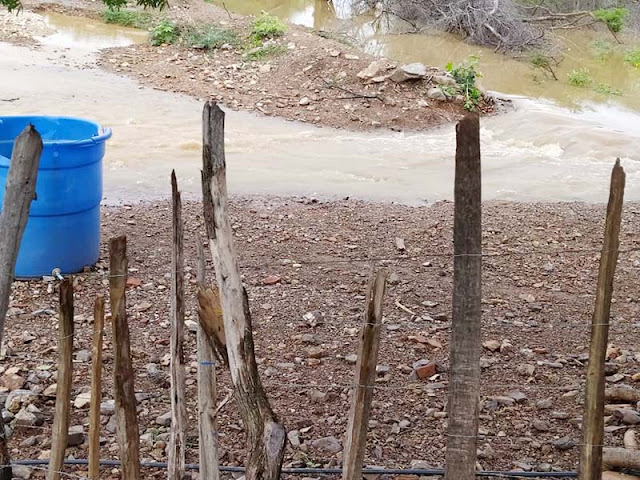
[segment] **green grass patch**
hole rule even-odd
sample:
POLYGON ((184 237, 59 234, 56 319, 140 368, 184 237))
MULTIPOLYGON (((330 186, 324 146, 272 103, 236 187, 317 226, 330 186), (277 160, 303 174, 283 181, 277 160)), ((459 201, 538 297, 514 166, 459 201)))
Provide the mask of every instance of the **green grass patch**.
POLYGON ((115 10, 105 9, 102 14, 104 22, 110 24, 116 24, 128 27, 143 29, 147 29, 151 27, 153 20, 152 15, 147 12, 142 12, 126 10, 115 10))
POLYGON ((592 41, 590 45, 590 49, 591 55, 604 61, 614 53, 616 49, 616 45, 612 42, 600 39, 592 41))
POLYGON ((568 80, 571 85, 584 88, 593 85, 593 79, 590 74, 589 70, 585 68, 580 68, 582 69, 574 70, 568 74, 568 80))
POLYGON ((235 46, 239 45, 239 36, 232 30, 226 29, 213 25, 192 27, 185 29, 182 33, 182 38, 186 46, 208 49, 216 49, 228 44, 235 46))
POLYGON ((623 94, 622 90, 617 89, 608 84, 604 83, 600 83, 595 86, 594 90, 598 93, 604 95, 609 95, 622 96, 623 94))
POLYGON ((282 20, 272 15, 264 14, 253 21, 251 28, 251 37, 255 40, 259 41, 283 36, 287 29, 286 25, 282 20))
POLYGON ((153 46, 158 46, 164 44, 173 44, 179 39, 180 33, 179 26, 175 22, 168 20, 162 20, 152 29, 150 40, 153 46))
POLYGON ((640 69, 640 47, 634 49, 627 52, 624 57, 624 61, 637 69, 640 69))
POLYGON ((606 8, 595 10, 593 14, 595 18, 602 21, 607 24, 608 28, 612 31, 616 33, 620 32, 623 28, 624 22, 630 11, 626 8, 620 7, 615 8, 606 8))
POLYGON ((287 48, 282 45, 269 45, 252 49, 245 54, 247 59, 253 61, 262 61, 283 55, 287 52, 287 48))

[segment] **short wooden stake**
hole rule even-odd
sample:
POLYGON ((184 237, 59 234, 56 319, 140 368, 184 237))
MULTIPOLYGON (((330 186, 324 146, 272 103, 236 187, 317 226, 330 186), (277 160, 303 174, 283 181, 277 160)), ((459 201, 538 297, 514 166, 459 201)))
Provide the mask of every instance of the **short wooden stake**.
MULTIPOLYGON (((207 319, 202 316, 204 310, 199 309, 199 323, 197 335, 198 370, 198 392, 199 446, 200 477, 204 480, 216 480, 220 479, 218 451, 218 438, 216 416, 217 386, 216 381, 216 359, 211 341, 207 336, 202 325, 207 319)), ((206 287, 206 280, 204 250, 200 238, 197 238, 197 249, 198 263, 197 278, 199 289, 202 293, 206 287)))
POLYGON ((185 450, 186 420, 185 387, 185 373, 183 345, 184 339, 184 299, 183 230, 181 196, 178 187, 174 170, 171 175, 173 213, 172 272, 171 295, 171 325, 170 348, 171 360, 170 364, 171 414, 171 424, 168 463, 168 480, 182 480, 185 473, 185 450))
POLYGON ((626 176, 618 158, 612 171, 609 200, 607 210, 604 239, 600 263, 594 311, 592 319, 590 348, 586 382, 583 422, 583 439, 580 458, 579 480, 599 480, 602 476, 602 464, 604 429, 605 379, 605 360, 610 320, 610 314, 613 285, 619 250, 619 238, 626 176))
POLYGON ((366 308, 360 336, 360 343, 356 367, 355 383, 346 437, 343 473, 343 480, 361 480, 362 474, 371 404, 375 382, 384 296, 387 273, 383 270, 372 273, 366 299, 366 308))
POLYGON ((128 262, 126 254, 126 236, 121 236, 111 239, 109 243, 110 261, 110 295, 112 315, 114 354, 114 388, 116 427, 116 438, 120 452, 122 480, 140 480, 139 442, 139 433, 134 383, 134 375, 131 360, 129 328, 126 313, 126 280, 128 268, 128 262))
POLYGON ((445 480, 475 480, 475 469, 477 457, 478 407, 478 396, 480 376, 481 326, 481 270, 482 266, 481 191, 480 121, 477 115, 467 115, 456 127, 457 139, 454 198, 454 278, 452 328, 450 355, 451 374, 448 390, 448 423, 445 476, 445 480))
POLYGON ((51 443, 51 454, 48 469, 47 480, 58 480, 62 470, 66 451, 70 418, 71 394, 72 386, 74 315, 73 292, 73 281, 70 277, 65 279, 60 283, 59 292, 60 302, 59 325, 59 343, 56 400, 51 443))
POLYGON ((100 475, 100 408, 102 396, 102 356, 104 321, 105 302, 103 296, 99 295, 96 299, 94 306, 94 321, 92 351, 92 372, 89 437, 89 480, 98 480, 100 475))

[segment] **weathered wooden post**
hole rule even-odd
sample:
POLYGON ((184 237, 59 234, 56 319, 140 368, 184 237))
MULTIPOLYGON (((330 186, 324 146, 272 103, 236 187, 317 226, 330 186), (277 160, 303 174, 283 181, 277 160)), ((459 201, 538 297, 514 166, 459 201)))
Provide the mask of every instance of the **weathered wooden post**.
POLYGON ((348 425, 343 466, 343 480, 361 480, 365 452, 369 418, 375 380, 380 337, 380 330, 382 323, 382 314, 384 295, 386 283, 386 274, 384 270, 372 273, 366 298, 366 308, 360 336, 360 343, 356 367, 355 383, 348 425))
POLYGON ((590 351, 587 372, 583 422, 583 441, 581 447, 579 474, 579 480, 599 480, 602 476, 602 464, 604 428, 605 378, 605 360, 610 320, 610 313, 613 285, 619 250, 619 238, 626 176, 618 158, 612 171, 609 200, 607 210, 604 239, 600 263, 594 311, 592 319, 590 351))
MULTIPOLYGON (((218 440, 216 416, 217 386, 216 381, 216 359, 212 339, 208 338, 203 325, 209 321, 204 314, 205 311, 212 311, 212 307, 204 309, 199 307, 199 323, 197 335, 198 363, 198 402, 200 478, 208 480, 216 480, 220 479, 218 449, 218 440)), ((206 272, 204 251, 200 237, 196 239, 198 263, 197 275, 199 303, 201 298, 201 294, 206 288, 206 272)))
POLYGON ((474 480, 477 456, 478 398, 480 372, 481 326, 481 268, 482 264, 481 195, 481 173, 479 119, 477 115, 468 115, 456 126, 457 140, 454 199, 454 278, 452 332, 450 355, 451 375, 448 390, 448 424, 445 480, 474 480))
POLYGON ((230 371, 235 391, 235 395, 247 434, 248 456, 246 463, 246 480, 279 480, 284 453, 286 434, 284 427, 278 421, 272 409, 259 377, 255 356, 250 309, 247 295, 240 276, 229 217, 226 178, 226 164, 224 146, 224 113, 215 103, 206 102, 203 113, 203 166, 202 177, 204 217, 215 268, 217 281, 220 291, 230 371))
POLYGON ((59 320, 59 344, 56 398, 51 444, 51 454, 48 467, 47 480, 58 480, 63 466, 67 444, 70 416, 73 370, 73 349, 74 319, 73 286, 73 279, 69 276, 61 282, 59 288, 60 307, 59 320))
POLYGON ((185 314, 184 301, 184 266, 183 229, 181 197, 178 187, 175 171, 172 171, 171 178, 172 191, 173 231, 172 251, 171 296, 170 378, 171 400, 171 425, 168 462, 168 480, 182 480, 185 473, 185 444, 187 413, 186 415, 185 392, 184 339, 184 318, 185 314))
MULTIPOLYGON (((19 249, 28 218, 31 201, 35 198, 35 189, 40 157, 43 146, 40 136, 33 126, 29 125, 15 140, 4 193, 2 210, 0 214, 0 346, 2 346, 5 320, 9 305, 12 284, 14 279, 14 271, 19 249)), ((12 471, 5 433, 4 422, 0 414, 0 480, 12 480, 12 471)))
POLYGON ((126 254, 126 236, 111 238, 109 242, 110 264, 110 294, 112 317, 114 352, 114 388, 116 427, 116 438, 120 452, 122 480, 140 480, 139 439, 139 433, 134 383, 134 374, 131 359, 129 330, 126 313, 126 282, 128 267, 128 262, 126 254))
POLYGON ((100 407, 102 396, 102 357, 105 303, 104 296, 100 295, 95 299, 94 310, 94 322, 92 352, 92 375, 90 409, 89 446, 88 458, 89 456, 89 480, 98 480, 100 475, 100 407))

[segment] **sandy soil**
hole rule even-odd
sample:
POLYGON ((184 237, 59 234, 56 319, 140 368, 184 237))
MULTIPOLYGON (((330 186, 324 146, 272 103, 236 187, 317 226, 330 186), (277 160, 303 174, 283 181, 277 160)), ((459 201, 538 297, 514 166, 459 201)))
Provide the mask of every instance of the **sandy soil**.
MULTIPOLYGON (((287 447, 285 465, 340 465, 342 453, 328 450, 317 440, 331 435, 341 442, 345 430, 354 366, 345 359, 356 352, 365 292, 372 266, 387 268, 391 274, 386 299, 378 378, 366 458, 367 464, 388 466, 443 465, 452 270, 452 203, 418 208, 347 201, 319 203, 303 199, 254 198, 233 200, 232 217, 241 267, 250 298, 261 375, 277 412, 289 430, 297 430, 301 445, 287 447), (439 374, 429 379, 412 380, 413 363, 420 360, 436 361, 439 374), (404 239, 407 251, 397 251, 395 237, 404 239), (266 286, 268 276, 279 276, 281 282, 266 286)), ((605 208, 580 204, 489 204, 484 209, 484 252, 506 254, 485 259, 483 277, 483 341, 497 341, 497 351, 483 350, 480 462, 484 469, 575 469, 578 455, 579 429, 588 338, 605 208), (562 451, 557 443, 564 438, 570 448, 562 451), (498 397, 511 394, 518 402, 498 397)), ((170 242, 169 204, 160 203, 103 210, 103 240, 122 233, 128 235, 130 276, 127 299, 137 391, 141 393, 140 420, 144 459, 165 460, 166 428, 155 424, 156 417, 168 411, 169 298, 168 289, 170 242)), ((6 333, 11 355, 1 368, 14 367, 32 391, 40 392, 55 382, 57 286, 55 282, 16 282, 6 333)), ((639 253, 621 253, 615 289, 608 384, 632 384, 640 369, 637 283, 640 272, 639 253)), ((90 350, 92 304, 97 294, 107 294, 107 252, 103 244, 103 257, 94 272, 76 276, 76 351, 90 350)), ((10 445, 14 458, 37 458, 46 453, 54 400, 39 395, 34 402, 44 413, 45 425, 35 428, 17 427, 10 445)), ((220 412, 222 465, 237 465, 243 463, 242 429, 233 400, 220 412)), ((204 235, 200 205, 186 204, 187 321, 194 319, 195 234, 204 235)), ((197 462, 195 334, 187 333, 190 462, 197 462)), ((624 214, 622 249, 638 248, 638 205, 630 204, 624 214)), ((90 362, 81 353, 74 364, 74 398, 88 387, 90 362)), ((104 398, 111 398, 112 343, 108 326, 105 345, 104 398)), ((627 426, 608 419, 606 445, 620 445, 627 426)), ((104 429, 104 459, 117 455, 113 434, 104 429)), ((218 369, 221 399, 229 392, 228 372, 218 369)), ((87 424, 87 408, 73 408, 73 424, 87 424)), ((87 458, 85 444, 69 449, 75 458, 87 458)), ((166 475, 162 472, 145 471, 145 477, 166 475)))

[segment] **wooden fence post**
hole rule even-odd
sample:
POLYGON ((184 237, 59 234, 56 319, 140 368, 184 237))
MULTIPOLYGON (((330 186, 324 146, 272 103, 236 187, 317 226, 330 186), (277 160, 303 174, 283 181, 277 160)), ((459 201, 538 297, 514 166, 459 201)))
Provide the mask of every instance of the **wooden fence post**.
MULTIPOLYGON (((216 382, 216 359, 213 346, 202 325, 207 319, 203 317, 204 310, 199 309, 199 323, 197 335, 198 375, 198 409, 200 478, 204 480, 220 480, 218 450, 218 440, 216 416, 217 387, 216 382)), ((198 263, 197 278, 199 293, 204 291, 206 287, 206 274, 204 250, 199 236, 196 240, 198 263)))
POLYGON ((125 292, 128 267, 128 262, 126 254, 126 236, 111 238, 109 242, 110 262, 110 294, 112 317, 114 353, 114 388, 116 427, 116 437, 120 452, 122 480, 140 480, 139 433, 137 415, 137 409, 134 386, 134 374, 131 361, 129 329, 126 314, 126 296, 125 292))
POLYGON ((454 277, 452 331, 450 354, 451 375, 448 390, 448 433, 446 455, 445 480, 474 480, 477 456, 478 396, 480 372, 481 326, 481 271, 482 267, 481 194, 481 173, 479 119, 477 115, 468 115, 456 126, 457 140, 454 199, 454 277))
POLYGON ((229 217, 226 178, 226 163, 224 149, 224 113, 215 103, 206 102, 203 113, 203 165, 202 178, 204 217, 220 292, 230 370, 236 398, 247 434, 248 456, 246 463, 246 480, 279 480, 286 438, 285 429, 275 416, 260 380, 255 357, 251 317, 247 295, 240 276, 229 217))
POLYGON ((587 372, 583 422, 583 441, 581 447, 579 474, 579 480, 599 480, 602 476, 602 464, 604 427, 605 379, 604 368, 610 320, 610 312, 614 277, 618 258, 619 240, 625 183, 625 173, 618 158, 612 171, 609 200, 607 210, 604 239, 600 263, 594 311, 592 319, 590 348, 587 372))
POLYGON ((56 400, 51 443, 51 454, 48 467, 47 480, 58 480, 63 466, 67 444, 70 416, 71 394, 72 387, 74 316, 73 289, 73 279, 69 276, 61 282, 59 288, 60 307, 59 318, 59 343, 56 400))
POLYGON ((185 392, 184 339, 184 297, 183 230, 181 196, 178 187, 174 170, 171 175, 172 194, 173 226, 171 289, 171 326, 170 349, 171 353, 170 370, 171 410, 171 424, 168 463, 168 480, 182 480, 185 474, 185 455, 186 415, 185 392))
POLYGON ((382 318, 382 312, 387 273, 383 270, 372 272, 367 293, 364 320, 360 336, 360 343, 356 367, 355 383, 350 414, 348 423, 343 466, 343 480, 361 480, 365 452, 369 418, 375 380, 382 318))
POLYGON ((89 445, 89 465, 88 472, 90 480, 98 480, 100 475, 100 408, 102 396, 102 357, 105 303, 104 296, 100 295, 96 299, 94 306, 94 322, 92 352, 92 376, 90 410, 89 445))
MULTIPOLYGON (((31 202, 35 197, 35 187, 42 146, 40 135, 30 124, 16 139, 13 150, 5 187, 2 210, 0 214, 0 344, 2 346, 5 320, 9 305, 11 289, 17 256, 28 217, 31 202)), ((10 457, 6 440, 4 422, 0 414, 0 480, 12 480, 12 470, 10 466, 10 457)))

